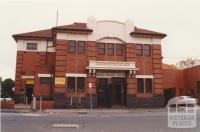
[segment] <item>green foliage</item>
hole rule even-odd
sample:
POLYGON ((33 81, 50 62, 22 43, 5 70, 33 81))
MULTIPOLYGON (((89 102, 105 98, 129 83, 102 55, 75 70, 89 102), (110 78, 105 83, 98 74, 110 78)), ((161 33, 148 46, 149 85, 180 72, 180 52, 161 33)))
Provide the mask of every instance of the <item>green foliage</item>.
POLYGON ((12 79, 8 78, 9 79, 5 79, 5 80, 1 82, 1 88, 2 86, 1 91, 1 98, 10 98, 8 97, 12 98, 13 96, 13 90, 12 90, 15 85, 14 81, 12 79))

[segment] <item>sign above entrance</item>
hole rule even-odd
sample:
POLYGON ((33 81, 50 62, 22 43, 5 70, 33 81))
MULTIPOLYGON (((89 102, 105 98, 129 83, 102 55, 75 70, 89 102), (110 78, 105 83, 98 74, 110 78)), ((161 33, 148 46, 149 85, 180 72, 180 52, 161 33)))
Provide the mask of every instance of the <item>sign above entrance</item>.
POLYGON ((96 74, 96 78, 111 78, 115 77, 124 78, 126 77, 125 73, 112 73, 108 72, 110 73, 106 72, 105 73, 103 72, 97 72, 96 74))
POLYGON ((137 70, 137 68, 135 66, 135 62, 130 62, 114 61, 102 61, 90 60, 89 63, 89 67, 88 65, 87 69, 95 69, 110 70, 137 70))

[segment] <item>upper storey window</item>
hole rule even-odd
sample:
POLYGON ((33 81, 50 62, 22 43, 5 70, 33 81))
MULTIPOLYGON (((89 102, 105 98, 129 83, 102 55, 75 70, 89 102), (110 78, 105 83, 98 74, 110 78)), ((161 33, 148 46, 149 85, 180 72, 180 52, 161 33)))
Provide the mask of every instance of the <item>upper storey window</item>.
POLYGON ((150 56, 151 54, 151 45, 145 44, 144 47, 144 56, 150 56))
POLYGON ((104 55, 105 53, 105 43, 99 43, 98 45, 98 49, 99 55, 104 55))
POLYGON ((70 40, 68 43, 68 52, 71 53, 75 53, 76 51, 76 41, 74 41, 70 40))
POLYGON ((149 44, 136 44, 136 56, 151 56, 151 45, 149 44))
POLYGON ((83 41, 78 41, 78 53, 84 53, 85 51, 85 42, 83 41))
POLYGON ((107 43, 108 52, 107 50, 108 54, 109 55, 114 55, 114 44, 110 43, 108 45, 107 43))
POLYGON ((27 50, 37 50, 37 48, 38 44, 36 43, 27 43, 27 48, 26 46, 27 50))
POLYGON ((143 54, 143 45, 141 44, 136 44, 136 56, 142 56, 143 54))
POLYGON ((115 47, 115 51, 116 55, 121 56, 123 55, 123 44, 116 44, 115 47))

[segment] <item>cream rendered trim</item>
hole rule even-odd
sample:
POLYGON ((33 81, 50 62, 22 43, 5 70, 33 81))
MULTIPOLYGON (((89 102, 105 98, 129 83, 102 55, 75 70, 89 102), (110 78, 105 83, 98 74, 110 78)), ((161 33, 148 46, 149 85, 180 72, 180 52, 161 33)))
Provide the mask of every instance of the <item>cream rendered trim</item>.
POLYGON ((87 74, 74 73, 66 73, 66 77, 87 77, 87 74))
POLYGON ((147 44, 161 44, 161 39, 159 38, 154 38, 138 37, 134 37, 129 34, 134 30, 134 22, 130 20, 126 20, 125 22, 121 22, 109 20, 99 21, 95 21, 97 20, 93 17, 89 17, 87 21, 87 27, 93 30, 93 32, 89 34, 79 34, 61 33, 57 33, 57 39, 70 40, 90 41, 109 42, 120 42, 117 40, 119 40, 125 43, 131 43, 136 44, 134 43, 147 44), (110 40, 103 39, 105 38, 115 38, 115 40, 109 39, 110 40))
POLYGON ((47 49, 47 52, 55 52, 55 47, 51 47, 47 48, 47 45, 53 45, 53 42, 52 41, 42 40, 18 40, 17 43, 17 51, 21 51, 36 52, 46 52, 47 49), (27 43, 37 43, 38 45, 37 50, 28 50, 26 49, 27 43))
POLYGON ((123 44, 125 43, 121 40, 117 38, 103 38, 99 40, 97 40, 98 42, 107 43, 118 43, 123 44))
POLYGON ((24 79, 33 79, 35 77, 32 75, 22 75, 21 78, 24 79))
POLYGON ((71 40, 75 40, 79 41, 77 40, 83 41, 87 41, 88 40, 88 36, 85 34, 77 34, 63 33, 57 33, 57 39, 71 40))
POLYGON ((52 77, 52 75, 50 74, 38 74, 38 77, 52 77))
POLYGON ((134 77, 139 78, 152 78, 153 80, 153 75, 137 75, 134 77))

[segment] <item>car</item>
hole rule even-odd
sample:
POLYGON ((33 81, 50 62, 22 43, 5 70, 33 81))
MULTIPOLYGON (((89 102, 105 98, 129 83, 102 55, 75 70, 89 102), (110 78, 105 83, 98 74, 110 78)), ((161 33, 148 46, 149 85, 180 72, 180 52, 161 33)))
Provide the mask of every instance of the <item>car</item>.
POLYGON ((167 107, 175 105, 194 105, 192 106, 197 105, 198 101, 198 100, 189 96, 177 96, 179 97, 175 97, 169 100, 166 106, 167 107))

